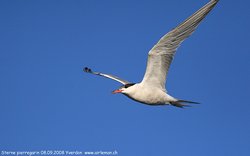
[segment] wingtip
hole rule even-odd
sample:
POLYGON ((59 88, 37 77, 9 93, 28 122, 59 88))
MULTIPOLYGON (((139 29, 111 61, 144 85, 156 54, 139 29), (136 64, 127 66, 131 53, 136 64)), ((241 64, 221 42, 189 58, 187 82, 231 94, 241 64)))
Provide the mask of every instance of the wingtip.
POLYGON ((93 71, 90 69, 91 68, 85 67, 83 69, 84 72, 91 73, 93 71))
POLYGON ((220 1, 218 0, 211 0, 212 2, 216 2, 216 3, 220 1))

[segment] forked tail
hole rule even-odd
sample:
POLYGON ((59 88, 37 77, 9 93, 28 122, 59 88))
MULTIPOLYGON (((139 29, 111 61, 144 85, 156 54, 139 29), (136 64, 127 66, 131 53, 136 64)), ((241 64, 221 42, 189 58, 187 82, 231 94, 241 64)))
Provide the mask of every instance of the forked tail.
POLYGON ((191 107, 191 106, 187 104, 199 104, 201 103, 191 101, 183 100, 178 100, 176 101, 170 102, 170 104, 176 107, 182 108, 187 107, 191 107))

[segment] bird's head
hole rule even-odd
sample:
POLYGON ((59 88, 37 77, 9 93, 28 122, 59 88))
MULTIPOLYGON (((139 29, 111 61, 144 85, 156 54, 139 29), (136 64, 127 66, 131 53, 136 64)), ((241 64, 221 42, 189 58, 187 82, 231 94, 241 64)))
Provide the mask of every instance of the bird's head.
POLYGON ((135 84, 136 83, 130 83, 126 84, 117 89, 112 92, 113 94, 118 93, 124 93, 127 89, 135 84))

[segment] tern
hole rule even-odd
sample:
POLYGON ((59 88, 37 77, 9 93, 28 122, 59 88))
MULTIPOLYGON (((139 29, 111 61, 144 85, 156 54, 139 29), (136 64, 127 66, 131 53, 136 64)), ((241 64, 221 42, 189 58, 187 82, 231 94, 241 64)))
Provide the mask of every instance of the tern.
POLYGON ((164 105, 170 105, 182 108, 186 106, 191 106, 188 104, 198 104, 198 102, 183 100, 175 98, 167 93, 165 86, 167 74, 171 63, 176 52, 181 43, 193 33, 200 23, 206 16, 215 6, 219 0, 211 0, 201 8, 179 25, 163 36, 153 48, 149 51, 148 56, 146 71, 142 81, 139 83, 132 83, 128 81, 112 75, 99 72, 93 72, 90 68, 86 67, 83 69, 85 72, 105 77, 119 82, 123 85, 118 89, 113 91, 112 93, 121 93, 134 100, 141 103, 153 106, 164 105))

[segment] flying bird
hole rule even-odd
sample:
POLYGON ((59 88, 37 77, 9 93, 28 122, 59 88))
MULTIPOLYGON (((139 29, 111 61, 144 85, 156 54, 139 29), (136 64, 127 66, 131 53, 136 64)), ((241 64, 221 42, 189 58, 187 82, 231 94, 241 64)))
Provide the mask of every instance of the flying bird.
POLYGON ((178 99, 168 94, 165 87, 166 79, 169 68, 177 49, 183 41, 187 38, 193 33, 200 23, 206 16, 215 6, 219 0, 211 0, 201 8, 179 25, 175 28, 162 37, 154 47, 149 51, 148 56, 146 71, 142 81, 139 83, 132 83, 128 81, 112 75, 99 72, 93 72, 90 68, 86 67, 83 69, 85 72, 105 77, 119 82, 124 85, 111 93, 121 93, 132 99, 141 103, 154 106, 163 105, 170 105, 182 108, 185 106, 191 106, 187 104, 199 104, 196 102, 178 99))

